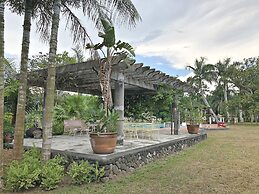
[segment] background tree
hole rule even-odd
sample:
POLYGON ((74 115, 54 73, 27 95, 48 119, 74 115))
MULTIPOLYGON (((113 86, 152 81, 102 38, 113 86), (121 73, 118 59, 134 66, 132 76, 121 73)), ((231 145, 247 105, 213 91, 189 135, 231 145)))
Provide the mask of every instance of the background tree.
POLYGON ((216 86, 215 90, 211 91, 211 92, 207 97, 208 101, 212 108, 215 112, 215 114, 223 114, 225 110, 224 107, 224 94, 222 85, 217 85, 219 86, 216 86))
POLYGON ((223 62, 220 61, 215 65, 217 77, 217 81, 218 85, 222 85, 224 95, 225 109, 227 121, 231 120, 230 119, 230 115, 228 109, 228 88, 229 78, 229 74, 230 58, 227 58, 223 60, 223 62))
POLYGON ((212 114, 218 124, 218 119, 216 115, 211 107, 208 102, 205 95, 205 89, 207 88, 207 84, 206 86, 205 81, 209 82, 207 83, 212 83, 213 78, 215 74, 214 73, 214 66, 211 64, 206 64, 206 59, 205 57, 201 57, 200 60, 196 59, 195 62, 194 67, 190 66, 187 66, 187 69, 189 69, 193 71, 194 75, 193 77, 189 77, 186 81, 193 85, 198 89, 204 103, 210 111, 211 115, 212 114))
POLYGON ((231 74, 229 75, 231 83, 235 86, 238 91, 240 98, 239 113, 240 120, 242 123, 243 119, 243 115, 245 116, 245 120, 248 121, 250 118, 250 121, 254 121, 256 119, 257 115, 257 108, 256 94, 258 90, 259 80, 258 76, 259 70, 259 61, 258 57, 252 57, 239 62, 234 62, 230 67, 231 74))
POLYGON ((27 67, 29 51, 30 35, 32 14, 33 4, 32 0, 26 0, 25 3, 24 19, 23 30, 22 50, 21 55, 20 75, 19 80, 19 87, 16 116, 15 128, 14 149, 14 157, 17 159, 21 159, 23 151, 23 139, 24 133, 25 111, 26 98, 27 82, 27 67))

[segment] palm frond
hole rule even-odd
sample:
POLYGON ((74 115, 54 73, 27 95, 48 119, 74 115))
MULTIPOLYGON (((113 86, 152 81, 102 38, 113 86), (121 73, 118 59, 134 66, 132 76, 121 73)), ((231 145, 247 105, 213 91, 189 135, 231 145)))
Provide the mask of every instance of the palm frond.
POLYGON ((33 17, 37 19, 36 21, 37 31, 38 32, 40 33, 40 37, 44 42, 48 42, 50 37, 50 29, 52 18, 52 8, 51 8, 53 4, 49 1, 44 1, 40 3, 39 3, 37 7, 37 11, 35 16, 33 17))
POLYGON ((191 66, 186 66, 186 69, 189 70, 195 71, 195 68, 191 66))
POLYGON ((111 19, 110 15, 111 15, 110 11, 105 6, 101 4, 101 1, 95 0, 81 0, 81 7, 82 5, 83 12, 94 24, 97 29, 102 29, 103 26, 101 22, 101 19, 103 19, 110 22, 111 24, 111 19))
POLYGON ((137 22, 140 21, 141 21, 141 17, 138 12, 131 0, 102 0, 101 2, 109 9, 111 13, 111 17, 114 22, 119 24, 122 25, 127 25, 130 27, 135 27, 137 22))
POLYGON ((92 43, 91 39, 86 30, 81 23, 79 19, 70 9, 66 4, 62 4, 63 6, 63 10, 62 11, 63 13, 67 18, 66 28, 70 27, 70 30, 73 36, 73 42, 76 43, 80 43, 81 40, 83 45, 85 45, 87 40, 91 42, 92 43))

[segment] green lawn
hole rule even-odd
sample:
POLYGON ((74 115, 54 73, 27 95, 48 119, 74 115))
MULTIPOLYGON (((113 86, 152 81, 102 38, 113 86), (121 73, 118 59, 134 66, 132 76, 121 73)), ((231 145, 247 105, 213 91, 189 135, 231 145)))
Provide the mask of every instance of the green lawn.
MULTIPOLYGON (((84 194, 91 193, 123 194, 130 193, 154 193, 158 194, 163 193, 214 193, 231 193, 235 194, 240 193, 259 193, 259 126, 231 126, 230 130, 222 131, 208 131, 208 139, 199 144, 185 150, 176 155, 165 158, 149 164, 142 168, 136 170, 131 174, 127 175, 123 175, 114 180, 107 183, 94 184, 80 187, 70 186, 63 187, 48 193, 59 193, 76 194, 80 193, 84 194)), ((37 193, 35 190, 29 193, 37 193)))

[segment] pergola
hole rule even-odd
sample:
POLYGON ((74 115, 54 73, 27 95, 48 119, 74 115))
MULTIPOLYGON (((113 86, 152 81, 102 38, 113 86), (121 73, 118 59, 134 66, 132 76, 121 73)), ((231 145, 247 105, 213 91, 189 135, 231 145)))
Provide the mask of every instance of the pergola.
MULTIPOLYGON (((118 57, 114 60, 112 68, 111 81, 111 85, 113 93, 114 105, 114 109, 118 111, 120 118, 118 122, 119 128, 118 133, 119 139, 123 141, 124 135, 123 131, 124 115, 124 95, 146 94, 147 95, 156 93, 157 90, 160 85, 166 85, 176 89, 181 89, 185 92, 194 92, 194 88, 181 81, 175 77, 167 75, 161 71, 145 66, 141 63, 129 62, 126 63, 122 58, 118 57)), ((101 95, 98 73, 99 71, 99 62, 96 60, 91 60, 86 62, 64 65, 56 67, 56 89, 58 90, 76 92, 97 95, 101 95)), ((29 86, 35 86, 45 88, 47 77, 47 69, 40 69, 29 73, 28 78, 28 82, 29 86)))

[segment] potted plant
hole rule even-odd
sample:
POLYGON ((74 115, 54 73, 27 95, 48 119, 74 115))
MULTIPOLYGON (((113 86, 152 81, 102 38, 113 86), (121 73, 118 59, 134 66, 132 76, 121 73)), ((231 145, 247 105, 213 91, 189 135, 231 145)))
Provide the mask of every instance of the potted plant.
POLYGON ((90 134, 89 132, 91 146, 94 153, 99 154, 109 154, 114 152, 116 146, 117 140, 117 121, 119 117, 116 111, 114 110, 110 111, 109 110, 107 115, 105 111, 106 110, 101 109, 98 113, 97 116, 92 116, 96 119, 95 124, 96 125, 92 128, 90 134))
MULTIPOLYGON (((99 69, 95 72, 98 74, 101 94, 102 94, 103 104, 104 113, 101 119, 99 119, 99 123, 97 127, 96 126, 97 134, 95 135, 90 135, 91 139, 93 136, 100 138, 100 133, 108 133, 117 131, 118 130, 114 127, 118 125, 117 124, 117 117, 118 116, 114 117, 115 111, 110 111, 113 107, 111 79, 113 65, 122 62, 127 65, 134 63, 134 60, 131 58, 135 56, 133 47, 128 43, 120 41, 116 41, 115 30, 114 26, 107 20, 101 18, 102 27, 102 31, 98 33, 98 37, 102 38, 102 42, 95 44, 87 44, 85 49, 90 49, 94 53, 92 56, 99 64, 99 69)), ((92 145, 96 143, 96 140, 91 140, 92 145)), ((120 134, 122 129, 118 129, 120 134)), ((106 141, 104 137, 101 141, 106 141)), ((94 151, 95 153, 100 152, 95 150, 94 151)), ((113 152, 113 149, 108 152, 113 152)))
POLYGON ((200 112, 199 109, 192 109, 194 110, 190 110, 188 116, 188 120, 187 127, 188 133, 193 134, 198 134, 199 130, 200 123, 202 122, 202 117, 200 112))
POLYGON ((203 106, 200 104, 197 98, 198 97, 194 95, 190 95, 185 102, 186 111, 185 112, 188 133, 192 134, 196 134, 199 132, 199 128, 200 124, 203 120, 202 114, 201 110, 203 106))

